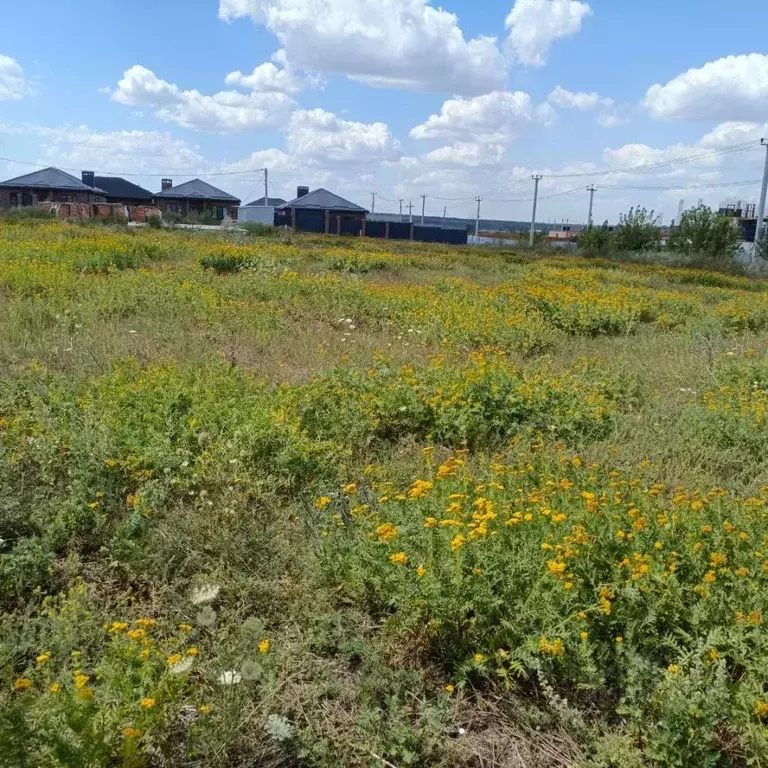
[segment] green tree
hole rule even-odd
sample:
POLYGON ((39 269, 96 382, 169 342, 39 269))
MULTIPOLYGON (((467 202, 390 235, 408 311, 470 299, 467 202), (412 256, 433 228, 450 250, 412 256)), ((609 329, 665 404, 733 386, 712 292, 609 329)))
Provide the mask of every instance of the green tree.
POLYGON ((632 207, 627 214, 620 214, 619 223, 613 235, 613 244, 616 250, 626 252, 655 250, 660 248, 661 244, 660 229, 656 223, 656 215, 653 210, 649 211, 645 208, 632 207))
POLYGON ((742 234, 734 219, 722 216, 704 204, 683 213, 679 224, 670 235, 668 246, 670 250, 691 255, 699 255, 715 259, 728 259, 733 257, 739 248, 742 240, 742 234))
POLYGON ((611 244, 611 235, 607 220, 602 226, 598 227, 591 226, 580 233, 577 238, 577 245, 579 250, 589 253, 603 253, 607 251, 611 244))

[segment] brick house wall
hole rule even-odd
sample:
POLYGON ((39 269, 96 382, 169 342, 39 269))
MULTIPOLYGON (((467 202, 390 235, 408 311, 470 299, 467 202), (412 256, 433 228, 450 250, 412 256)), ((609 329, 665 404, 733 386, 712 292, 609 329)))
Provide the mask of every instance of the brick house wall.
POLYGON ((191 200, 184 198, 175 199, 171 198, 157 198, 156 203, 157 207, 163 212, 176 212, 183 216, 186 216, 191 213, 217 215, 217 209, 223 209, 224 215, 236 220, 239 206, 236 204, 221 202, 214 200, 191 200))
POLYGON ((10 208, 15 198, 17 205, 21 205, 22 195, 31 196, 31 206, 42 202, 77 203, 91 203, 104 202, 105 196, 83 191, 48 189, 39 189, 4 187, 0 189, 0 209, 4 210, 10 208))

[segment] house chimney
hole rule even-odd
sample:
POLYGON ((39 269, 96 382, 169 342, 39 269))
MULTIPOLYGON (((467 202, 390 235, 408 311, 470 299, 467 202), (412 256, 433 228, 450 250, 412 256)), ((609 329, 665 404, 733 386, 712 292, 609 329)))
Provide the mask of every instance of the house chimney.
POLYGON ((310 190, 308 186, 298 186, 297 189, 297 198, 300 198, 305 196, 309 194, 310 190))
POLYGON ((161 181, 161 191, 165 191, 170 189, 173 187, 173 183, 172 179, 168 178, 163 178, 161 181))
POLYGON ((83 170, 81 174, 82 183, 90 187, 95 187, 95 175, 94 171, 87 171, 83 170))

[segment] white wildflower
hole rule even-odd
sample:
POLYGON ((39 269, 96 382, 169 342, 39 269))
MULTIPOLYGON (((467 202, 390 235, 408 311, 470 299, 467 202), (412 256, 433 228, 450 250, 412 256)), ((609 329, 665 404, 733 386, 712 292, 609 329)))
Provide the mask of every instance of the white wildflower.
POLYGON ((279 742, 286 741, 292 738, 293 732, 290 723, 282 716, 273 713, 269 715, 265 728, 268 734, 274 739, 279 742))
POLYGON ((193 604, 198 605, 213 602, 218 596, 221 588, 217 585, 205 585, 192 591, 191 600, 193 604))
POLYGON ((218 678, 218 682, 223 685, 228 685, 239 684, 242 680, 242 675, 238 671, 234 670, 227 670, 222 673, 218 678))
POLYGON ((183 660, 171 666, 168 670, 173 674, 179 675, 188 672, 192 668, 194 661, 193 657, 187 655, 183 660))

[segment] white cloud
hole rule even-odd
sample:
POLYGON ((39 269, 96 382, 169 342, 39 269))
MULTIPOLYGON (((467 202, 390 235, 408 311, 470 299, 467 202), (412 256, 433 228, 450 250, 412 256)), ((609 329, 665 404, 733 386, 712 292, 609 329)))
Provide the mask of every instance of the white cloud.
POLYGON ((219 15, 223 20, 230 21, 240 17, 250 17, 255 24, 263 25, 277 36, 292 66, 325 72, 342 74, 375 86, 471 94, 482 93, 503 86, 506 79, 506 65, 494 37, 482 36, 466 40, 455 14, 428 5, 428 0, 220 0, 219 15))
POLYGON ((222 91, 210 96, 201 94, 198 90, 182 90, 176 85, 160 79, 150 70, 140 65, 135 65, 126 71, 111 96, 113 100, 126 105, 151 108, 158 118, 188 128, 224 133, 228 133, 246 130, 264 130, 282 127, 295 107, 295 102, 286 94, 278 91, 242 93, 235 91, 222 91))
POLYGON ((287 131, 286 139, 289 150, 300 157, 313 160, 320 164, 358 161, 371 162, 394 159, 400 155, 400 144, 392 135, 387 125, 381 122, 366 123, 344 120, 332 113, 321 109, 299 110, 293 113, 287 131))
POLYGON ((505 156, 505 147, 497 144, 482 144, 474 142, 458 142, 452 145, 441 147, 426 154, 422 159, 424 163, 446 167, 456 167, 475 168, 500 166, 505 156))
POLYGON ((596 121, 599 126, 606 128, 613 128, 624 124, 628 122, 627 118, 622 116, 617 110, 606 112, 597 116, 596 121))
POLYGON ((768 55, 756 54, 731 56, 706 63, 703 67, 690 69, 674 78, 664 85, 656 84, 650 87, 642 103, 654 118, 662 119, 705 120, 739 120, 760 119, 768 113, 768 55))
POLYGON ((588 93, 582 92, 572 92, 558 85, 548 96, 548 101, 555 106, 565 109, 573 109, 584 111, 598 108, 599 107, 611 107, 615 104, 611 98, 604 98, 595 92, 588 93))
POLYGON ((0 101, 11 100, 19 100, 32 93, 32 88, 30 83, 25 77, 22 68, 16 60, 6 55, 0 54, 0 101))
POLYGON ((225 85, 244 88, 261 93, 272 92, 294 94, 302 90, 304 83, 302 79, 286 65, 284 51, 280 50, 273 56, 273 60, 283 65, 279 66, 272 62, 265 62, 255 68, 251 74, 246 75, 239 71, 229 73, 225 79, 225 85))
POLYGON ((593 12, 587 3, 576 0, 515 0, 515 4, 506 19, 506 27, 509 31, 508 44, 514 57, 523 64, 540 67, 546 64, 550 48, 557 40, 574 36, 580 31, 583 20, 593 12))
POLYGON ((555 113, 548 104, 534 105, 530 95, 524 92, 513 92, 495 91, 484 95, 466 99, 456 98, 445 101, 439 114, 433 114, 423 123, 413 128, 409 134, 415 139, 446 139, 450 141, 503 144, 515 138, 532 126, 549 125, 555 120, 555 113))

